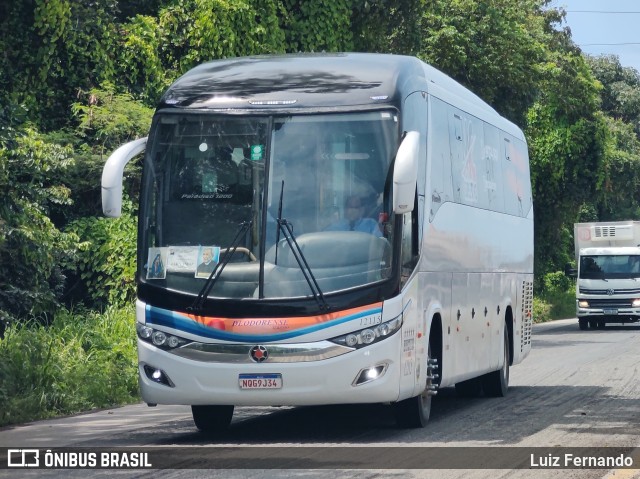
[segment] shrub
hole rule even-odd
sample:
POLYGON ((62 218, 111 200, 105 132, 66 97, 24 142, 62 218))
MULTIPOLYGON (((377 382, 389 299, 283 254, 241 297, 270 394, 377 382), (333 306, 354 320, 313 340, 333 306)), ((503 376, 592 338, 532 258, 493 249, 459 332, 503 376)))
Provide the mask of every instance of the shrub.
POLYGON ((544 292, 550 294, 561 293, 566 292, 570 290, 573 284, 573 280, 564 274, 564 272, 557 271, 557 272, 548 273, 544 276, 543 280, 543 284, 544 292))
POLYGON ((5 338, 0 340, 0 407, 0 426, 138 401, 136 342, 134 308, 130 306, 123 310, 109 309, 103 314, 85 310, 60 312, 52 326, 44 326, 37 322, 11 324, 7 329, 5 338))
POLYGON ((68 229, 79 237, 81 242, 78 262, 67 266, 76 269, 72 272, 76 282, 70 295, 72 299, 79 300, 92 307, 103 307, 108 304, 121 307, 135 299, 135 281, 137 222, 132 203, 124 200, 122 216, 118 218, 104 218, 90 217, 77 220, 71 223, 68 229))

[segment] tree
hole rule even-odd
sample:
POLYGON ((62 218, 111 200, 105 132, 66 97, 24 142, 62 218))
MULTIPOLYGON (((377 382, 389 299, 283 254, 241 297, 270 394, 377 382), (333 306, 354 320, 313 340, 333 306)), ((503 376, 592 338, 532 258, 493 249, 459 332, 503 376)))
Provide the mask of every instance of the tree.
POLYGON ((622 67, 618 57, 613 55, 594 57, 587 56, 587 61, 594 75, 603 86, 601 94, 602 102, 602 110, 611 117, 621 120, 632 125, 637 135, 640 135, 640 74, 634 68, 622 67))
POLYGON ((420 52, 420 57, 468 87, 504 115, 522 126, 528 108, 534 101, 540 76, 539 66, 544 62, 547 48, 549 24, 556 19, 541 10, 548 0, 434 0, 426 3, 422 18, 422 30, 423 42, 420 52))
POLYGON ((0 6, 0 29, 1 35, 0 45, 4 54, 0 59, 0 99, 26 105, 29 111, 29 118, 44 129, 49 130, 68 125, 69 117, 69 107, 79 89, 88 89, 113 76, 113 40, 117 33, 114 13, 117 8, 117 0, 24 0, 0 6))
POLYGON ((51 320, 63 294, 65 281, 61 265, 66 261, 72 261, 76 251, 77 236, 59 231, 49 217, 49 209, 52 204, 69 204, 70 189, 64 184, 64 172, 72 163, 71 150, 68 146, 56 144, 32 128, 26 128, 0 139, 0 322, 7 322, 15 318, 32 316, 46 321, 51 320))

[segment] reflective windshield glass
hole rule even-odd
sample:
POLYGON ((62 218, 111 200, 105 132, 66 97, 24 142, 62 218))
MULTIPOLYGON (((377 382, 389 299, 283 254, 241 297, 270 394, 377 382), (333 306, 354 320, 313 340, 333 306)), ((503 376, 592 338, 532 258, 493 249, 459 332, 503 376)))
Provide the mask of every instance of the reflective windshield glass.
POLYGON ((142 195, 143 226, 140 274, 142 281, 193 294, 199 293, 217 264, 228 261, 208 297, 232 298, 287 297, 312 296, 307 271, 316 279, 323 294, 355 287, 385 279, 391 268, 390 188, 387 179, 391 161, 397 147, 397 118, 391 111, 346 114, 295 116, 267 118, 168 114, 156 118, 145 162, 145 180, 142 195), (237 246, 236 254, 229 256, 235 239, 237 246), (303 255, 297 254, 296 243, 303 255))
POLYGON ((593 255, 591 256, 582 256, 580 262, 580 278, 589 279, 618 278, 616 279, 635 278, 640 277, 640 256, 634 255, 593 255))

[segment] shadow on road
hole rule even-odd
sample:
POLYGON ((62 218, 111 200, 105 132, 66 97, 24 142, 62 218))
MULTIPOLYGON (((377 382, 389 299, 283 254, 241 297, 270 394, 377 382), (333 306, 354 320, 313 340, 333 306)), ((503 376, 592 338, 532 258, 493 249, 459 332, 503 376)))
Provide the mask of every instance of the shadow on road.
POLYGON ((586 427, 604 436, 612 434, 634 434, 639 426, 640 420, 637 416, 637 401, 608 396, 606 387, 513 387, 506 398, 459 398, 453 388, 442 389, 433 402, 431 419, 425 429, 397 429, 390 405, 350 405, 284 408, 267 408, 262 415, 243 416, 243 408, 237 408, 231 428, 219 437, 198 433, 190 420, 181 422, 171 434, 158 438, 154 444, 205 445, 246 445, 283 443, 310 444, 325 443, 378 444, 387 442, 413 444, 426 443, 439 446, 465 441, 474 441, 492 445, 510 445, 551 426, 568 431, 581 431, 586 427), (635 411, 637 421, 633 423, 622 421, 611 423, 611 414, 604 414, 603 407, 618 411, 635 411))

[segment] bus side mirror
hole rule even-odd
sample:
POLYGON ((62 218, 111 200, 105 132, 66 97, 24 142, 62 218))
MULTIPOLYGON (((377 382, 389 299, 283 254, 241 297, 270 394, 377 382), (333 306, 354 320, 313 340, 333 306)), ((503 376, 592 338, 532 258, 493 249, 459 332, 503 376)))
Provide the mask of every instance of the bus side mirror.
POLYGON ((403 214, 413 211, 416 188, 419 150, 419 133, 416 131, 408 131, 398 149, 395 161, 393 177, 393 211, 397 214, 403 214))
POLYGON ((576 278, 577 276, 577 269, 573 267, 571 263, 566 263, 565 266, 565 275, 572 278, 576 278))
POLYGON ((126 165, 130 160, 145 150, 147 137, 124 144, 111 154, 104 166, 102 176, 102 205, 104 216, 113 217, 118 217, 121 215, 122 203, 122 192, 123 172, 126 165))

